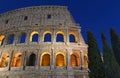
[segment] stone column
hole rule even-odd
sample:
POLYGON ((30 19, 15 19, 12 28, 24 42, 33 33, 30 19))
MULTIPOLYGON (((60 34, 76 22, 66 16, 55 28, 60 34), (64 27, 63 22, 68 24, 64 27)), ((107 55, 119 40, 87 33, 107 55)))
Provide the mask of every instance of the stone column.
POLYGON ((4 46, 8 44, 8 41, 9 35, 7 34, 6 33, 5 38, 3 45, 4 46))
POLYGON ((26 64, 26 52, 27 51, 23 52, 23 61, 22 59, 23 63, 23 70, 25 70, 26 64))
POLYGON ((78 29, 78 44, 81 44, 81 38, 79 37, 81 37, 80 33, 80 29, 78 29))
POLYGON ((52 43, 55 43, 56 41, 56 31, 57 30, 53 29, 52 41, 52 43))
POLYGON ((66 32, 66 42, 68 45, 69 41, 69 31, 67 27, 66 32))
POLYGON ((51 69, 53 70, 55 66, 55 56, 54 49, 52 49, 51 56, 52 56, 51 59, 51 69))
POLYGON ((86 78, 86 75, 83 75, 83 78, 86 78))
POLYGON ((81 67, 84 68, 84 57, 82 49, 80 52, 81 62, 81 67))
POLYGON ((8 64, 9 70, 11 69, 12 65, 11 66, 13 57, 14 54, 14 52, 13 50, 10 54, 10 59, 8 64))
POLYGON ((15 36, 14 34, 14 43, 13 44, 21 43, 19 42, 20 38, 19 40, 20 36, 19 38, 19 33, 16 32, 15 36))
POLYGON ((42 50, 38 50, 38 56, 37 61, 38 59, 37 65, 39 69, 40 65, 41 59, 40 60, 41 55, 40 51, 42 50))
POLYGON ((39 50, 36 51, 38 51, 37 54, 35 66, 35 67, 37 71, 39 67, 39 63, 40 59, 39 61, 40 54, 39 56, 39 50))
POLYGON ((26 44, 29 44, 30 42, 30 37, 31 31, 29 31, 25 34, 27 34, 26 37, 26 44))
POLYGON ((43 36, 43 29, 40 29, 39 40, 38 39, 39 43, 40 45, 43 41, 42 42, 43 36))
POLYGON ((66 55, 67 59, 67 69, 69 70, 71 68, 70 61, 70 53, 73 51, 71 49, 67 49, 67 57, 66 55))
POLYGON ((53 53, 51 48, 51 50, 50 61, 50 67, 52 70, 53 59, 52 61, 53 55, 52 57, 53 53))
POLYGON ((0 54, 0 60, 2 57, 2 52, 4 51, 1 51, 0 54))

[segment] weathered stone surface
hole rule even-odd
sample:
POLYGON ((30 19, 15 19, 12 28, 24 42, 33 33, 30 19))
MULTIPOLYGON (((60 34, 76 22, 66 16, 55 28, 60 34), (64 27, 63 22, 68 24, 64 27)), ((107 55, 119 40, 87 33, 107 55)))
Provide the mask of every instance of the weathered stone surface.
POLYGON ((81 30, 80 26, 79 25, 75 23, 72 16, 68 10, 67 7, 63 6, 32 6, 34 7, 30 7, 18 9, 5 13, 0 15, 0 39, 2 34, 3 35, 5 36, 3 45, 0 46, 0 78, 89 78, 88 68, 85 65, 88 60, 83 59, 87 54, 87 50, 88 46, 86 45, 80 32, 81 30), (50 56, 50 65, 48 66, 42 66, 43 57, 44 53, 49 54, 50 56), (64 58, 64 65, 62 66, 56 66, 58 61, 57 56, 58 54, 62 54, 64 58), (35 65, 31 66, 27 66, 28 61, 30 58, 31 54, 33 54, 36 56, 35 59, 35 65), (30 41, 31 33, 34 32, 34 31, 38 33, 38 42, 34 42, 30 41), (52 38, 51 42, 44 42, 44 37, 46 33, 50 33, 52 38), (56 42, 56 38, 59 33, 63 35, 64 38, 64 42, 56 42), (26 33, 26 38, 25 43, 20 43, 20 38, 23 33, 26 33), (70 34, 74 35, 76 41, 73 43, 69 41, 69 36, 70 34), (16 57, 20 61, 18 65, 19 66, 13 66, 13 63, 16 57), (14 35, 14 40, 13 44, 9 44, 9 40, 11 35, 14 35), (73 62, 71 62, 72 54, 74 54, 76 58, 76 60, 73 59, 73 62), (76 63, 75 67, 70 65, 73 65, 70 63, 76 63), (22 56, 18 58, 17 54, 18 53, 22 56), (9 56, 4 58, 4 54, 6 54, 9 56))

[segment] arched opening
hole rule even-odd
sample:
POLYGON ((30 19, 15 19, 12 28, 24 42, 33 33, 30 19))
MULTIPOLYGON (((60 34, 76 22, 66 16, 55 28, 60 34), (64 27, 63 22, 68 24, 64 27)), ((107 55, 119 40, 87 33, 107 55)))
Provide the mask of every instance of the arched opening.
POLYGON ((26 16, 25 15, 24 20, 27 20, 28 18, 28 16, 26 16))
POLYGON ((9 54, 5 53, 7 54, 3 54, 0 62, 0 67, 7 67, 9 62, 9 54))
POLYGON ((50 54, 45 54, 42 56, 42 60, 40 61, 42 61, 41 66, 50 66, 50 54))
POLYGON ((57 42, 64 42, 64 36, 61 34, 57 34, 56 41, 57 42))
POLYGON ((32 38, 32 42, 38 42, 38 34, 34 34, 32 38))
POLYGON ((73 34, 70 34, 69 37, 69 41, 75 43, 76 42, 75 37, 73 34))
POLYGON ((30 36, 30 42, 38 42, 38 34, 40 34, 36 31, 33 31, 30 36))
POLYGON ((88 67, 88 58, 87 54, 85 55, 84 56, 84 65, 87 69, 88 67))
POLYGON ((71 53, 71 57, 70 60, 71 66, 80 66, 80 58, 78 54, 77 53, 73 53, 72 55, 71 53))
POLYGON ((12 67, 20 67, 22 63, 22 53, 15 53, 15 54, 12 60, 12 67))
POLYGON ((26 33, 24 33, 21 35, 20 42, 21 43, 25 43, 26 37, 26 33))
POLYGON ((3 45, 5 37, 6 36, 2 35, 0 37, 0 45, 3 45))
POLYGON ((56 59, 56 66, 65 66, 65 56, 62 54, 57 54, 56 59))
POLYGON ((47 42, 51 42, 52 40, 52 32, 50 30, 46 30, 43 34, 42 41, 47 42))
POLYGON ((44 42, 51 42, 51 35, 52 34, 48 33, 46 34, 45 34, 44 38, 44 42))
POLYGON ((65 38, 64 33, 65 32, 59 31, 55 34, 57 34, 56 38, 56 42, 65 42, 65 38))
POLYGON ((77 32, 71 31, 69 34, 69 42, 76 43, 78 42, 78 34, 75 33, 77 32))
POLYGON ((32 53, 29 58, 28 65, 29 66, 35 66, 36 56, 34 53, 32 53))
POLYGON ((15 34, 9 36, 9 44, 13 44, 14 42, 14 35, 15 34))

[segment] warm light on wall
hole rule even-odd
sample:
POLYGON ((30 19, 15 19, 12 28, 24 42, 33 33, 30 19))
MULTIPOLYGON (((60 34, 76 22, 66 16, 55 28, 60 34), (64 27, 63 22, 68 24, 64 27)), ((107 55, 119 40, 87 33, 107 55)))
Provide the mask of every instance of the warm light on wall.
POLYGON ((15 53, 15 54, 12 60, 12 67, 20 67, 22 62, 22 53, 15 53))
POLYGON ((5 37, 6 36, 2 35, 0 37, 0 46, 2 44, 3 40, 5 37))
POLYGON ((5 53, 7 54, 3 54, 2 57, 0 64, 0 67, 6 67, 8 65, 9 59, 9 54, 5 53))
POLYGON ((88 55, 86 53, 84 56, 84 65, 87 69, 88 67, 88 55))
POLYGON ((66 57, 64 52, 58 52, 56 55, 56 66, 66 66, 66 57))
POLYGON ((80 66, 80 58, 77 52, 73 52, 71 55, 71 60, 70 58, 71 63, 71 66, 80 66))
POLYGON ((40 59, 40 65, 43 66, 50 66, 50 56, 51 56, 50 52, 43 52, 40 59))

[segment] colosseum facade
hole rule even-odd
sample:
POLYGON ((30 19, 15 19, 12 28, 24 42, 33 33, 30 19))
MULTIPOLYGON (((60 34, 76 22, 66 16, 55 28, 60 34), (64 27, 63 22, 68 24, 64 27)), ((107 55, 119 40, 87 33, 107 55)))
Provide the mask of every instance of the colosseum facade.
POLYGON ((65 6, 34 6, 30 7, 22 8, 0 14, 0 78, 89 78, 88 60, 87 53, 87 49, 88 47, 83 38, 81 34, 81 28, 79 24, 75 23, 75 22, 67 7, 65 6))

